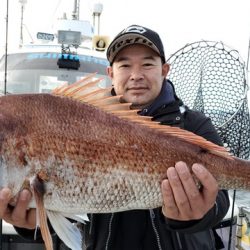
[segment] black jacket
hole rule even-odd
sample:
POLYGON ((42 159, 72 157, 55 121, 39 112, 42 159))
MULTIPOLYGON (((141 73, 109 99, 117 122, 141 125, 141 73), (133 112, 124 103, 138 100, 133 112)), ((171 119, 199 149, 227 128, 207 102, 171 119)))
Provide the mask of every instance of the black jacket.
MULTIPOLYGON (((227 191, 221 190, 218 194, 216 203, 212 209, 200 220, 183 222, 167 219, 162 215, 161 208, 149 210, 135 210, 110 214, 93 214, 89 215, 91 221, 82 226, 84 238, 83 245, 83 249, 90 250, 191 250, 211 250, 216 249, 212 227, 219 223, 226 213, 229 206, 229 201, 227 191)), ((152 115, 154 120, 159 121, 164 125, 169 125, 181 127, 205 138, 217 144, 222 144, 219 137, 209 118, 198 112, 191 110, 184 106, 175 94, 172 88, 173 95, 166 98, 166 87, 173 86, 167 80, 164 84, 161 94, 151 106, 141 111, 141 115, 152 115)), ((22 235, 31 235, 29 231, 21 229, 16 230, 22 235)))

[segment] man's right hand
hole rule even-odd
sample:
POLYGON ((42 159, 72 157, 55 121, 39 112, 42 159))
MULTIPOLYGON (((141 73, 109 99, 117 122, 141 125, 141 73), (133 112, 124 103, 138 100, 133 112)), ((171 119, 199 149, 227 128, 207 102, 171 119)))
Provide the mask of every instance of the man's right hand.
POLYGON ((10 201, 11 197, 11 193, 10 189, 6 188, 4 188, 0 190, 0 218, 6 221, 6 222, 18 227, 29 229, 35 229, 36 225, 36 210, 34 209, 28 209, 28 205, 31 200, 32 196, 32 195, 29 190, 24 190, 20 193, 16 203, 15 207, 12 207, 8 205, 10 201))

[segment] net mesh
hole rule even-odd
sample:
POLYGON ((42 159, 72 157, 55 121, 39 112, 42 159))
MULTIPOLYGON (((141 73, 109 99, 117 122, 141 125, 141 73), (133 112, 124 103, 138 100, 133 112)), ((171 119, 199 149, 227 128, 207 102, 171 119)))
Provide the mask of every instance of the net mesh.
POLYGON ((247 100, 247 92, 248 88, 246 80, 245 69, 245 65, 238 52, 228 47, 221 42, 205 41, 199 41, 185 46, 172 55, 167 61, 171 65, 168 77, 174 84, 177 94, 183 101, 186 105, 195 110, 201 111, 206 115, 211 118, 224 144, 229 150, 234 155, 244 159, 248 159, 250 155, 250 119, 247 100))

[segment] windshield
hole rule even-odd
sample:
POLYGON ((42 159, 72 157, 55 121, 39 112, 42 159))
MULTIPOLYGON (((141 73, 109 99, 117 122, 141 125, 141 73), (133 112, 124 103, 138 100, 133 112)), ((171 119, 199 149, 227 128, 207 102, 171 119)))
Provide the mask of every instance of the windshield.
POLYGON ((59 86, 66 83, 72 83, 78 80, 87 74, 97 72, 97 77, 102 77, 103 81, 100 83, 101 87, 105 87, 110 86, 110 81, 106 73, 106 68, 108 64, 107 59, 84 55, 78 55, 80 65, 78 69, 59 68, 58 64, 58 60, 60 57, 60 53, 52 52, 32 52, 28 53, 17 53, 8 55, 7 60, 7 72, 6 91, 5 88, 5 57, 3 56, 0 61, 0 92, 9 94, 16 93, 47 93, 59 86))

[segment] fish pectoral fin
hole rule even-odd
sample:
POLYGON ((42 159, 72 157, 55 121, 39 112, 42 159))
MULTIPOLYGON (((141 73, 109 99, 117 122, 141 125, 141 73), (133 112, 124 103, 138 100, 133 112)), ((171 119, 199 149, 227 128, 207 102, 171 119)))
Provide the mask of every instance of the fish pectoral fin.
POLYGON ((79 215, 66 213, 61 213, 62 215, 63 216, 70 219, 74 220, 78 222, 86 224, 86 222, 89 222, 89 219, 87 214, 83 214, 79 215))
MULTIPOLYGON (((70 222, 63 214, 58 212, 47 210, 47 214, 50 221, 51 225, 60 239, 70 248, 76 250, 82 250, 82 236, 80 230, 75 224, 70 222)), ((74 219, 77 218, 76 216, 74 219)))
POLYGON ((51 235, 49 229, 47 221, 46 209, 45 209, 43 200, 44 190, 44 184, 42 180, 36 177, 30 181, 30 185, 33 193, 36 205, 37 210, 37 227, 40 227, 41 233, 45 244, 46 250, 53 250, 53 244, 51 235))

